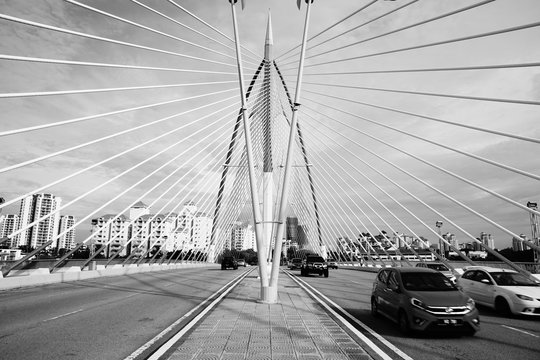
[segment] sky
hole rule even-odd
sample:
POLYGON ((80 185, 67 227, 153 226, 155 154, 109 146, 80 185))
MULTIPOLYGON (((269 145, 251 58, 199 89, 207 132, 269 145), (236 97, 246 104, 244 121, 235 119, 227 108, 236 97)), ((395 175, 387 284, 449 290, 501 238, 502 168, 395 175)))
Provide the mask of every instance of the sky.
MULTIPOLYGON (((338 213, 337 207, 323 206, 324 214, 340 232, 339 222, 354 222, 357 230, 362 231, 361 221, 372 233, 390 226, 374 217, 378 230, 360 211, 371 212, 364 199, 401 232, 408 232, 370 197, 369 191, 390 208, 401 214, 419 234, 433 239, 428 230, 398 208, 397 199, 432 227, 439 217, 368 167, 365 161, 436 208, 476 237, 483 231, 493 235, 497 247, 508 247, 510 236, 365 150, 362 145, 515 233, 530 236, 529 213, 410 157, 417 156, 519 203, 540 200, 538 180, 486 164, 432 144, 438 143, 534 174, 540 174, 538 142, 524 141, 354 103, 354 100, 475 127, 539 140, 538 106, 356 89, 350 87, 378 88, 501 99, 540 101, 540 71, 538 67, 484 70, 330 75, 323 73, 417 69, 539 62, 538 27, 448 44, 381 55, 372 54, 510 28, 539 21, 540 2, 533 0, 497 0, 442 19, 367 41, 366 39, 481 2, 468 0, 422 1, 381 1, 355 0, 316 0, 312 7, 307 37, 317 34, 343 19, 347 20, 309 41, 310 47, 362 24, 369 23, 307 51, 300 119, 314 166, 318 190, 327 204, 343 204, 358 217, 338 213), (433 142, 422 141, 362 119, 358 115, 433 142), (318 56, 322 52, 357 42, 361 43, 318 56), (376 18, 403 5, 403 9, 372 22, 376 18), (368 178, 389 192, 388 198, 368 178), (345 62, 340 59, 365 56, 345 62), (347 18, 361 7, 365 9, 347 18)), ((234 124, 234 115, 213 123, 218 117, 199 118, 226 105, 234 105, 227 110, 233 113, 239 102, 233 44, 223 35, 233 38, 230 4, 224 0, 179 0, 175 3, 220 31, 221 35, 169 1, 119 1, 0 0, 0 13, 13 18, 0 18, 0 54, 75 61, 213 71, 220 73, 149 71, 0 60, 1 94, 203 82, 223 82, 219 84, 147 90, 114 91, 105 93, 0 98, 0 132, 104 113, 151 103, 194 96, 201 98, 2 137, 0 169, 185 111, 184 115, 33 164, 0 173, 0 195, 8 201, 150 139, 185 123, 171 138, 164 138, 45 190, 59 195, 67 202, 111 179, 122 171, 181 139, 186 141, 161 157, 197 169, 197 157, 188 152, 176 161, 172 158, 190 145, 211 143, 200 129, 217 129, 219 133, 209 138, 227 140, 234 124), (158 52, 43 29, 14 21, 13 17, 162 50, 158 52), (90 11, 77 4, 84 4, 151 28, 154 32, 90 11), (141 5, 148 6, 170 18, 160 16, 141 5)), ((293 92, 297 71, 298 51, 286 53, 301 42, 306 4, 299 11, 294 0, 247 0, 243 11, 237 6, 238 24, 247 81, 262 58, 267 17, 271 12, 276 61, 293 92)), ((64 212, 82 218, 120 192, 156 168, 151 161, 80 200, 64 212)), ((117 213, 139 194, 150 188, 150 183, 99 210, 95 214, 117 213)), ((205 178, 205 190, 213 193, 220 174, 209 170, 196 176, 205 178)), ((465 241, 465 237, 457 227, 445 221, 442 232, 452 232, 465 241)), ((3 214, 18 212, 17 202, 3 208, 3 214)), ((218 148, 214 143, 196 154, 209 154, 218 148)), ((87 236, 88 225, 82 224, 79 237, 87 236)), ((171 171, 164 167, 156 176, 164 176, 171 171)), ((215 157, 222 158, 227 145, 215 157)), ((154 197, 150 194, 144 201, 150 203, 154 197)))

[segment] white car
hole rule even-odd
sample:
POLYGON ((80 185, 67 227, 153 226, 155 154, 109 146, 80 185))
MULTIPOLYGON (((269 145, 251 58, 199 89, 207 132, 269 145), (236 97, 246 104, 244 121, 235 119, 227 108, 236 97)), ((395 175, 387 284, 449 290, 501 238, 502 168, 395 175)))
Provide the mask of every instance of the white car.
POLYGON ((456 277, 453 273, 444 263, 440 262, 421 262, 416 264, 416 267, 421 267, 428 268, 439 271, 455 284, 456 281, 456 277))
POLYGON ((467 268, 461 277, 457 281, 458 286, 473 299, 476 303, 494 308, 499 312, 505 314, 513 313, 511 314, 534 316, 540 316, 540 283, 529 278, 520 273, 512 270, 477 266, 467 268))

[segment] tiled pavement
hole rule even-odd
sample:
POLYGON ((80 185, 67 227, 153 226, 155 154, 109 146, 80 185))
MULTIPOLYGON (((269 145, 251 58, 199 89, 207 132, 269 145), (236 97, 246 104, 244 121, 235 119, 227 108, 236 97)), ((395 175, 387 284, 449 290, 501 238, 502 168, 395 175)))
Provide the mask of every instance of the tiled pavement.
POLYGON ((196 359, 307 359, 373 359, 366 351, 326 313, 324 309, 310 297, 291 279, 284 273, 280 273, 277 304, 266 304, 258 302, 260 288, 255 269, 204 318, 186 335, 168 359, 173 360, 196 359))

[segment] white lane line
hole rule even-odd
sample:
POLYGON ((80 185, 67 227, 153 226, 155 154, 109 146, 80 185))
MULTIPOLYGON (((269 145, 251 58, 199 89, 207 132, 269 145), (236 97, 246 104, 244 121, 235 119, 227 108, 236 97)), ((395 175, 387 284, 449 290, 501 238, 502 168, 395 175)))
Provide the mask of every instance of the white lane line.
POLYGON ((540 336, 530 333, 526 331, 515 328, 505 325, 500 325, 503 327, 519 332, 529 335, 534 337, 539 338, 540 336))
MULTIPOLYGON (((289 276, 301 286, 303 285, 299 281, 308 286, 315 292, 333 306, 340 310, 342 312, 350 319, 370 333, 374 337, 403 359, 408 360, 414 360, 398 348, 373 330, 363 323, 358 320, 334 302, 320 292, 304 281, 297 278, 286 272, 289 276)), ((385 359, 392 359, 387 354, 364 335, 355 328, 347 321, 325 303, 312 294, 312 296, 324 306, 346 326, 352 331, 378 354, 385 359)), ((312 293, 304 286, 302 287, 309 293, 312 293)))
POLYGON ((79 309, 79 310, 74 311, 64 314, 57 316, 44 320, 42 321, 45 322, 54 320, 67 316, 83 311, 83 309, 79 309))
POLYGON ((249 274, 254 269, 251 269, 246 271, 225 285, 207 298, 164 330, 123 360, 134 360, 146 350, 171 331, 181 322, 207 303, 213 297, 218 293, 236 281, 236 283, 228 288, 221 296, 216 299, 205 309, 189 323, 163 345, 153 354, 148 359, 158 359, 171 347, 192 327, 220 300, 229 292, 231 291, 233 287, 249 274))

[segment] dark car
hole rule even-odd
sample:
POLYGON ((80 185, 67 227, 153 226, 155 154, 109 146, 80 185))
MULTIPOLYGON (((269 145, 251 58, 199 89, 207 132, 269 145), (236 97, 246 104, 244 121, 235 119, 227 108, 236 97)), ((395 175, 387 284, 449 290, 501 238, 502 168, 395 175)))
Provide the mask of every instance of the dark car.
POLYGON ((230 256, 224 256, 221 263, 221 270, 226 270, 224 269, 232 268, 236 270, 238 268, 238 264, 234 257, 230 256))
POLYGON ((472 299, 455 286, 453 282, 441 273, 431 268, 384 268, 379 271, 373 285, 371 300, 371 311, 374 316, 381 314, 399 324, 400 329, 404 333, 415 331, 448 330, 458 331, 468 335, 472 335, 479 330, 479 314, 472 299))
POLYGON ((327 264, 324 258, 320 256, 316 255, 308 255, 303 261, 301 268, 301 276, 307 276, 313 273, 317 274, 320 276, 324 275, 324 277, 328 277, 329 273, 327 264))

